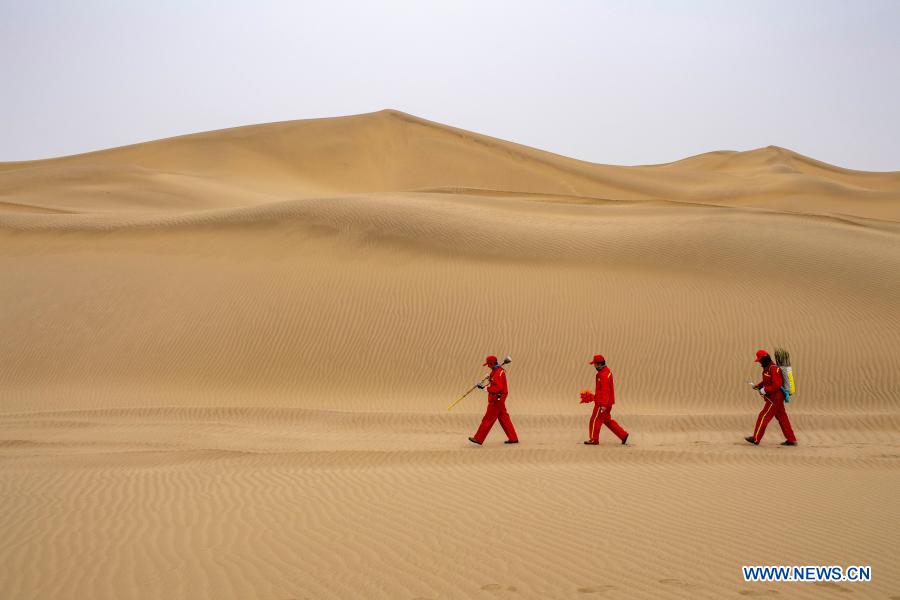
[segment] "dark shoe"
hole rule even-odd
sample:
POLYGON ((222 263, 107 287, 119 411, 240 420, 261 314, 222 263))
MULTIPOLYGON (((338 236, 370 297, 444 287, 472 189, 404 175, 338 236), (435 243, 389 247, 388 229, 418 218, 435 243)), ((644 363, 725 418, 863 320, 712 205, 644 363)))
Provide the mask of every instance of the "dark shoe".
POLYGON ((752 436, 744 437, 745 441, 758 446, 759 442, 755 440, 756 439, 752 436))
POLYGON ((781 445, 786 446, 796 446, 798 442, 794 441, 784 441, 786 442, 782 442, 781 445))
POLYGON ((517 444, 520 442, 517 440, 507 440, 503 443, 508 444, 517 444))
POLYGON ((474 437, 469 437, 468 439, 469 441, 478 445, 482 445, 482 442, 477 441, 474 437))
POLYGON ((622 445, 626 445, 627 443, 628 438, 630 434, 626 434, 626 436, 621 440, 622 445))
POLYGON ((599 442, 597 441, 588 440, 583 442, 586 445, 599 445, 599 442))

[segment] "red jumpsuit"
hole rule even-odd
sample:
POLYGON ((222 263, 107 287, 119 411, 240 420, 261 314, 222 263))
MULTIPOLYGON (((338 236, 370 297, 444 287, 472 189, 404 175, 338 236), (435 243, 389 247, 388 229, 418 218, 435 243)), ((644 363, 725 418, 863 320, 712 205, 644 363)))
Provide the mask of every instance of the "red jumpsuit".
POLYGON ((501 426, 509 441, 513 442, 518 441, 517 434, 505 406, 505 400, 508 394, 507 378, 504 369, 498 365, 490 374, 490 381, 487 387, 488 397, 488 403, 486 411, 481 423, 474 437, 479 443, 483 443, 495 422, 499 419, 501 426))
POLYGON ((614 387, 614 381, 609 367, 605 367, 596 373, 596 385, 594 399, 595 404, 589 424, 589 439, 593 442, 598 442, 601 426, 606 425, 620 440, 624 440, 628 434, 616 421, 611 418, 611 408, 615 402, 614 387))
POLYGON ((765 404, 758 416, 752 438, 758 443, 761 441, 767 426, 773 417, 777 418, 783 434, 788 442, 797 442, 785 409, 784 394, 781 388, 784 384, 781 369, 773 363, 763 370, 762 380, 758 385, 762 387, 765 392, 765 404))

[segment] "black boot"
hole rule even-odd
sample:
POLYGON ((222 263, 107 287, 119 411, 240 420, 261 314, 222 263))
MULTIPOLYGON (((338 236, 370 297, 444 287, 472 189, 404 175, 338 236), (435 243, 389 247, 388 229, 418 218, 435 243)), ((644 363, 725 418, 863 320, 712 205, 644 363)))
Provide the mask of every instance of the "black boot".
POLYGON ((477 441, 474 437, 469 437, 468 439, 469 441, 478 445, 482 445, 482 442, 477 441))
POLYGON ((752 436, 744 437, 745 441, 758 446, 759 442, 755 440, 756 439, 752 436))

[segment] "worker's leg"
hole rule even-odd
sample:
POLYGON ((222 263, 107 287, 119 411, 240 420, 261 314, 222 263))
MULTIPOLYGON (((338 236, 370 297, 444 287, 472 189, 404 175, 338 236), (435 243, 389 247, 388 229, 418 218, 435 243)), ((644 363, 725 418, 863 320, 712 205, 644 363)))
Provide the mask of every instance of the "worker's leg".
POLYGON ((763 408, 759 413, 754 430, 753 437, 758 444, 760 442, 765 432, 767 426, 773 417, 775 412, 775 408, 773 402, 766 400, 763 408))
POLYGON ((489 401, 485 414, 477 431, 473 437, 480 443, 483 443, 492 427, 499 416, 498 403, 489 401))
POLYGON ((605 411, 606 418, 604 423, 620 440, 624 440, 628 434, 611 416, 611 410, 605 411))
POLYGON ((782 403, 778 408, 775 415, 786 441, 791 442, 795 442, 797 441, 784 405, 782 403))
POLYGON ((600 405, 595 403, 589 423, 589 440, 597 443, 599 435, 599 431, 602 424, 600 409, 600 405))
POLYGON ((505 400, 497 403, 500 404, 499 413, 499 421, 501 426, 509 441, 518 441, 518 439, 516 431, 509 414, 505 407, 505 400))

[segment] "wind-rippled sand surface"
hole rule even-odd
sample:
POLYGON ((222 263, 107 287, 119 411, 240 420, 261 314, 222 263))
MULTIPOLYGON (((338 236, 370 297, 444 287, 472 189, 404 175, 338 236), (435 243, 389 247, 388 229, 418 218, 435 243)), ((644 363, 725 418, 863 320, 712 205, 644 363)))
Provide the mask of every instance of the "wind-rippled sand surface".
POLYGON ((0 596, 4 598, 547 598, 900 597, 896 503, 900 482, 900 174, 842 170, 780 148, 710 153, 664 165, 623 167, 589 164, 386 111, 353 117, 281 123, 206 133, 53 160, 0 164, 0 596), (799 392, 789 408, 801 446, 785 449, 775 421, 758 448, 745 443, 761 403, 745 382, 758 376, 752 353, 779 344, 791 350, 799 392), (505 447, 498 427, 481 449, 468 443, 485 401, 474 393, 449 414, 445 406, 481 376, 484 354, 511 354, 509 407, 523 443, 505 447), (624 448, 605 430, 599 447, 584 447, 588 414, 577 393, 594 382, 588 359, 604 352, 616 376, 616 418, 633 434, 624 448), (744 583, 743 564, 872 565, 872 583, 744 583))

